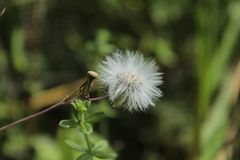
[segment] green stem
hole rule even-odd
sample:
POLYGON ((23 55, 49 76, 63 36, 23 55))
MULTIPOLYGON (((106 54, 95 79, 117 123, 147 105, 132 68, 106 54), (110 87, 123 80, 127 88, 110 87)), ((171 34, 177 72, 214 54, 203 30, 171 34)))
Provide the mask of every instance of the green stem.
POLYGON ((82 113, 81 116, 81 122, 84 123, 85 121, 85 113, 82 113))
POLYGON ((89 138, 87 134, 84 134, 84 137, 89 151, 91 152, 92 151, 90 143, 89 138))
MULTIPOLYGON (((85 140, 89 151, 90 153, 92 151, 90 143, 89 138, 87 134, 83 133, 84 137, 85 140)), ((84 123, 85 121, 85 115, 84 111, 81 115, 81 123, 84 123)))

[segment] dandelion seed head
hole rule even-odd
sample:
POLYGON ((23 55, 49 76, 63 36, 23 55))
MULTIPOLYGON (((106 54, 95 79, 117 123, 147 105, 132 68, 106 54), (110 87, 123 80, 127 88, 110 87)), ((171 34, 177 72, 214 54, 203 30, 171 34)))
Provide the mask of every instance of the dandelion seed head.
POLYGON ((150 106, 154 106, 157 99, 161 97, 162 93, 158 87, 158 86, 162 84, 162 74, 158 72, 158 68, 155 62, 152 60, 145 59, 141 53, 137 52, 130 51, 128 50, 124 51, 116 50, 111 56, 107 56, 105 60, 102 63, 100 67, 99 76, 100 81, 107 90, 109 98, 112 102, 117 102, 119 106, 121 106, 127 110, 132 111, 145 111, 150 106))

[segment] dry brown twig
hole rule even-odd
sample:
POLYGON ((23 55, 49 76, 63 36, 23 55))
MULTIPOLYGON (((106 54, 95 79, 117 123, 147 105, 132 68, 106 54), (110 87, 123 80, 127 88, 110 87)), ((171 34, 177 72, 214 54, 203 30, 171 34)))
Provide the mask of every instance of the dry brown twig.
POLYGON ((95 78, 97 78, 97 74, 95 72, 91 71, 88 72, 88 77, 86 80, 80 87, 64 98, 59 102, 45 109, 34 114, 30 115, 18 120, 4 126, 0 127, 0 132, 12 127, 16 125, 34 118, 44 114, 60 106, 70 104, 76 99, 74 98, 79 98, 84 100, 95 101, 107 98, 107 96, 103 96, 92 98, 90 98, 89 93, 90 88, 92 83, 95 78))

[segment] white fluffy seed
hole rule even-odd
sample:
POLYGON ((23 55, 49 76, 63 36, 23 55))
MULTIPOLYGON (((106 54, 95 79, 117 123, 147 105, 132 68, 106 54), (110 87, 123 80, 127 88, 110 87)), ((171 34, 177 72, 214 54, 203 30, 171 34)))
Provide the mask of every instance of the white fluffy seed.
POLYGON ((124 51, 116 50, 111 56, 107 56, 105 60, 101 63, 99 74, 99 78, 104 87, 107 89, 109 97, 112 102, 117 101, 118 105, 130 111, 144 111, 150 106, 154 106, 157 99, 161 97, 162 93, 158 87, 158 86, 162 84, 162 73, 158 73, 158 68, 156 64, 153 60, 146 60, 141 53, 137 52, 133 52, 128 50, 124 51))

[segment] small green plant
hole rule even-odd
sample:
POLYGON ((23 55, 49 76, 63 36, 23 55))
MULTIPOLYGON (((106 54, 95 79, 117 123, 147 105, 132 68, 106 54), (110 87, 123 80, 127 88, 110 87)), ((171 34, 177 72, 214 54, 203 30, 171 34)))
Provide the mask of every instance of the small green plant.
POLYGON ((67 119, 63 120, 60 121, 59 126, 66 129, 75 128, 84 135, 86 146, 83 146, 74 142, 70 140, 66 140, 65 142, 70 148, 79 152, 80 154, 77 160, 92 160, 94 156, 100 159, 113 159, 117 156, 115 152, 107 148, 108 145, 106 140, 102 140, 96 143, 92 141, 91 140, 89 136, 93 131, 93 128, 92 123, 93 123, 100 120, 101 119, 105 116, 103 112, 100 112, 95 109, 91 108, 91 100, 86 100, 76 99, 71 103, 73 107, 73 115, 71 119, 67 119))

